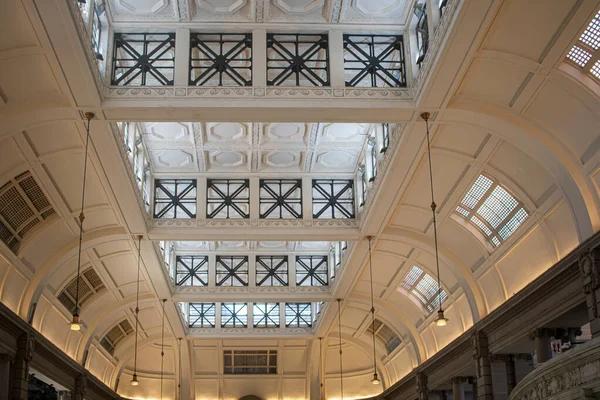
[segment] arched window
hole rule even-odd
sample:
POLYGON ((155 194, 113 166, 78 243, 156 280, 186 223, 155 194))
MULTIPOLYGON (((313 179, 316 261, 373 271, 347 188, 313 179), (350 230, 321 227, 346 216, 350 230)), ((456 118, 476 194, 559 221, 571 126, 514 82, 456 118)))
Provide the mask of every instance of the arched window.
POLYGON ((579 38, 577 42, 571 49, 567 55, 566 60, 577 67, 588 73, 596 79, 600 80, 600 10, 589 24, 586 29, 579 38))
POLYGON ((530 215, 524 208, 522 203, 518 200, 503 186, 490 176, 486 174, 481 174, 469 190, 455 210, 456 213, 467 220, 478 228, 489 240, 496 247, 511 236, 526 219, 530 215))

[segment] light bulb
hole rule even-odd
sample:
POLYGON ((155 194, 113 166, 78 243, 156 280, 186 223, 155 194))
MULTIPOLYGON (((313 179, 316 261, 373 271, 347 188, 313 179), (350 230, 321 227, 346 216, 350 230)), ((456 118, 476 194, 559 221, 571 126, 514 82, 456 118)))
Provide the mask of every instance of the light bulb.
POLYGON ((135 375, 134 373, 133 378, 130 382, 132 386, 137 386, 139 385, 139 381, 138 381, 136 373, 135 375))
POLYGON ((373 378, 372 380, 372 384, 375 385, 379 385, 380 383, 380 379, 379 381, 377 373, 375 373, 373 378))
POLYGON ((436 324, 438 327, 442 327, 447 325, 448 319, 444 317, 444 312, 443 310, 439 310, 438 313, 438 317, 436 320, 436 324))
POLYGON ((81 325, 79 321, 79 315, 75 314, 74 314, 72 320, 72 321, 70 324, 70 329, 73 331, 80 331, 81 327, 81 325))

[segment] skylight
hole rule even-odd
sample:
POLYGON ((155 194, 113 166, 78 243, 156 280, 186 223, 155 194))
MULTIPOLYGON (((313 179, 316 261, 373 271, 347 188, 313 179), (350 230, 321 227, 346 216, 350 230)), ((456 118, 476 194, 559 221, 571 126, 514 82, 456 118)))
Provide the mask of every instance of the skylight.
POLYGON ((526 219, 529 215, 520 202, 505 188, 488 175, 480 175, 455 210, 457 214, 469 221, 479 229, 492 243, 496 247, 511 236, 526 219))
POLYGON ((566 60, 587 72, 595 78, 600 80, 600 66, 597 60, 600 52, 600 10, 589 24, 576 43, 569 52, 566 57, 566 60))
POLYGON ((440 300, 443 302, 447 297, 446 292, 442 289, 438 293, 438 285, 436 280, 417 266, 413 266, 402 282, 401 287, 420 302, 429 313, 438 308, 440 300))

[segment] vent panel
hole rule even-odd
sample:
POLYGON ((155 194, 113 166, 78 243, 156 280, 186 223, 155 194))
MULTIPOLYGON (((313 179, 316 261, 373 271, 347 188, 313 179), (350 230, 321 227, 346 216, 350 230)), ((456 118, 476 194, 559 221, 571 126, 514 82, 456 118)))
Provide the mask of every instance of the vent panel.
MULTIPOLYGON (((97 273, 91 267, 81 272, 79 280, 79 307, 82 308, 94 295, 102 293, 106 290, 104 285, 97 273)), ((67 283, 67 284, 57 297, 60 302, 71 312, 73 312, 75 307, 75 302, 77 290, 77 276, 67 283)))

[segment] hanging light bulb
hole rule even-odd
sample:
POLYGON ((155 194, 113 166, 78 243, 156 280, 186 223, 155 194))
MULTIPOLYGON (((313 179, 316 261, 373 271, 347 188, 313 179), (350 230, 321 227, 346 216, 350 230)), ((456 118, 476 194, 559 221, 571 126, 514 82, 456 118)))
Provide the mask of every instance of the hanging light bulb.
POLYGON ((81 331, 81 325, 79 313, 79 290, 80 282, 81 260, 82 247, 83 229, 83 222, 85 218, 84 213, 86 179, 86 177, 90 130, 90 122, 95 113, 87 112, 84 114, 87 121, 86 130, 86 138, 84 156, 83 177, 82 184, 81 211, 79 217, 80 224, 79 234, 78 255, 75 304, 72 317, 72 322, 69 324, 72 331, 81 331))
POLYGON ((372 257, 372 248, 371 246, 372 236, 368 236, 369 254, 369 260, 370 282, 371 307, 372 325, 372 334, 373 356, 373 370, 374 372, 372 382, 373 385, 379 385, 380 383, 377 372, 376 359, 376 343, 375 334, 376 336, 375 327, 375 316, 374 297, 373 280, 372 257))
POLYGON ((130 382, 132 386, 138 386, 139 382, 137 378, 137 361, 138 339, 139 315, 139 295, 140 273, 141 251, 141 241, 144 236, 140 235, 138 237, 138 249, 137 272, 136 302, 135 316, 136 320, 135 333, 134 361, 134 369, 133 378, 130 382))
POLYGON ((440 272, 439 261, 437 232, 436 209, 437 206, 434 200, 433 178, 431 157, 430 140, 430 134, 428 121, 431 116, 429 112, 424 112, 419 115, 426 123, 426 127, 427 149, 429 165, 430 186, 431 190, 431 207, 433 220, 435 252, 436 268, 437 268, 438 300, 439 307, 437 319, 435 321, 437 326, 440 327, 446 326, 449 320, 444 315, 444 311, 442 307, 442 291, 440 279, 440 272))

